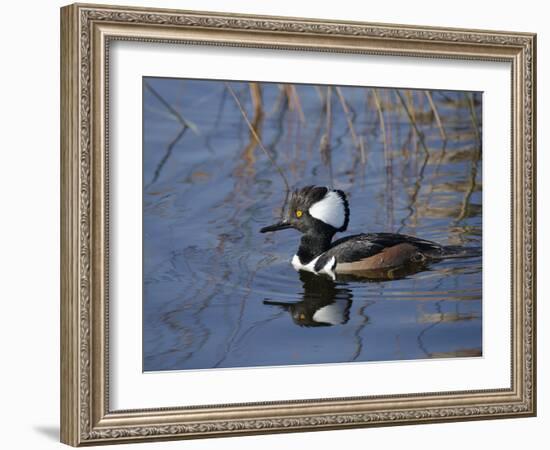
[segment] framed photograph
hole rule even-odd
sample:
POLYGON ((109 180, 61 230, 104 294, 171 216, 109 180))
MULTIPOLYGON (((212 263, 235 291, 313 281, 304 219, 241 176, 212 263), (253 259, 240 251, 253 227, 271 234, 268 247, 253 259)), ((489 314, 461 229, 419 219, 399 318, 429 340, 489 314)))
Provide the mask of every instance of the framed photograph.
POLYGON ((456 29, 75 4, 61 9, 61 170, 62 174, 61 383, 61 441, 69 445, 83 445, 529 416, 536 414, 535 289, 535 144, 536 35, 528 33, 456 29))

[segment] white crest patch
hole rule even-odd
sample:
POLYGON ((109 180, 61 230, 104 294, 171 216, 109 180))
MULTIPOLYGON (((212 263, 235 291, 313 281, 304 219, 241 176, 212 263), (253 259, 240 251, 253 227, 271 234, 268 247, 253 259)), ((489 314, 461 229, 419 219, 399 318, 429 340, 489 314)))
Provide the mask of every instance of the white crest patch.
POLYGON ((344 225, 346 217, 344 201, 336 191, 329 191, 322 200, 318 201, 309 208, 309 214, 313 217, 321 221, 338 229, 344 225))

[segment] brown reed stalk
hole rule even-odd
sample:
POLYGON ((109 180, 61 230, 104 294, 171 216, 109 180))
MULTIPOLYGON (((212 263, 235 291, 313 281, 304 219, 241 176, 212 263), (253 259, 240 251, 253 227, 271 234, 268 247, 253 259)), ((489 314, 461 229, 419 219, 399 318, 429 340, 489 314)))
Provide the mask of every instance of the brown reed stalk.
MULTIPOLYGON (((385 141, 387 141, 389 164, 386 164, 386 177, 389 188, 387 186, 388 198, 388 214, 387 218, 390 230, 394 230, 395 214, 394 189, 393 158, 391 148, 392 150, 394 144, 393 135, 393 129, 390 115, 386 124, 385 141)), ((389 88, 382 91, 385 94, 386 104, 390 105, 392 102, 389 88)), ((382 112, 383 103, 380 102, 382 112)), ((376 89, 377 95, 378 93, 378 89, 376 89)))
POLYGON ((479 131, 479 123, 475 109, 474 101, 472 93, 466 93, 471 119, 475 134, 479 144, 481 147, 481 137, 479 131))
POLYGON ((250 93, 254 110, 254 116, 263 115, 262 98, 262 92, 259 83, 251 82, 249 85, 250 93))
POLYGON ((447 141, 447 135, 443 126, 440 115, 432 97, 431 92, 427 91, 424 91, 429 103, 437 123, 440 132, 441 138, 445 141, 447 141))
POLYGON ((278 85, 279 89, 279 92, 271 110, 269 111, 267 115, 270 116, 274 114, 278 111, 279 111, 283 104, 287 102, 287 98, 285 90, 283 85, 278 85))
POLYGON ((382 137, 384 149, 384 155, 388 154, 388 145, 386 137, 386 129, 383 111, 377 88, 372 90, 376 106, 378 113, 379 120, 381 128, 382 137))
POLYGON ((278 166, 276 162, 271 155, 264 146, 261 140, 256 131, 249 120, 244 109, 242 105, 231 86, 226 81, 225 85, 233 98, 239 109, 250 131, 255 138, 258 144, 262 150, 266 155, 272 164, 279 173, 285 185, 287 192, 290 191, 290 185, 282 169, 278 166))
POLYGON ((397 88, 395 91, 398 97, 403 108, 406 113, 413 128, 417 135, 421 145, 426 153, 429 153, 428 149, 425 143, 423 134, 419 128, 416 122, 414 115, 410 110, 404 98, 400 91, 397 88))
POLYGON ((415 122, 417 122, 416 117, 416 110, 414 104, 414 93, 412 90, 408 89, 406 91, 405 89, 406 98, 409 110, 410 111, 413 118, 414 118, 415 122))
POLYGON ((259 84, 254 82, 248 84, 254 112, 252 123, 252 126, 257 134, 251 134, 250 141, 243 153, 245 159, 250 167, 255 161, 254 151, 259 142, 260 134, 260 129, 264 114, 261 88, 259 84))
POLYGON ((476 181, 478 169, 478 165, 481 154, 482 153, 478 152, 478 157, 474 160, 473 160, 470 172, 470 176, 467 190, 461 205, 461 209, 458 216, 455 221, 456 224, 468 216, 470 209, 470 199, 475 189, 476 185, 476 181))
POLYGON ((327 86, 327 92, 325 98, 326 120, 326 130, 321 138, 320 147, 320 151, 321 159, 324 164, 328 166, 329 173, 329 177, 331 186, 333 185, 333 171, 332 167, 331 146, 332 122, 332 91, 331 86, 327 86))
POLYGON ((317 93, 319 98, 322 104, 323 102, 324 104, 324 96, 323 92, 321 88, 321 86, 315 85, 314 88, 317 93))
POLYGON ((462 203, 460 212, 456 220, 457 223, 467 217, 470 209, 470 199, 475 189, 478 169, 478 164, 481 158, 481 137, 479 131, 479 125, 474 103, 473 94, 471 93, 466 93, 472 123, 478 143, 478 146, 475 153, 475 158, 472 163, 468 188, 462 203))
POLYGON ((289 85, 289 91, 290 95, 298 113, 300 120, 301 124, 306 124, 306 121, 299 95, 295 86, 296 85, 289 85))

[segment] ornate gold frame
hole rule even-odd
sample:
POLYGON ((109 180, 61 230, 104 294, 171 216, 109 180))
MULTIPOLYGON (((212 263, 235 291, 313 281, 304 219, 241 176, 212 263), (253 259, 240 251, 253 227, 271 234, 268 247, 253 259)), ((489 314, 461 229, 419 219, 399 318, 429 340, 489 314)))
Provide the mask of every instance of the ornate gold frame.
POLYGON ((221 436, 494 418, 533 416, 536 410, 535 321, 535 179, 535 130, 536 38, 534 34, 317 20, 74 4, 61 10, 61 298, 61 441, 73 446, 134 441, 221 436), (512 276, 512 386, 508 389, 417 394, 394 396, 243 404, 239 405, 128 411, 110 411, 108 392, 108 169, 107 72, 110 42, 117 39, 264 48, 411 56, 420 57, 507 61, 512 67, 512 276))

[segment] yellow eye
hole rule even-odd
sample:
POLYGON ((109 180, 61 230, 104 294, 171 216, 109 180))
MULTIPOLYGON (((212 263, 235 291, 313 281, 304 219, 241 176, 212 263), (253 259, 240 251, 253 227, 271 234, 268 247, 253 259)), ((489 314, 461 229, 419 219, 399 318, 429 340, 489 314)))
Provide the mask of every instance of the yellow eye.
POLYGON ((303 212, 301 210, 297 210, 296 213, 296 215, 299 219, 303 214, 303 212))

